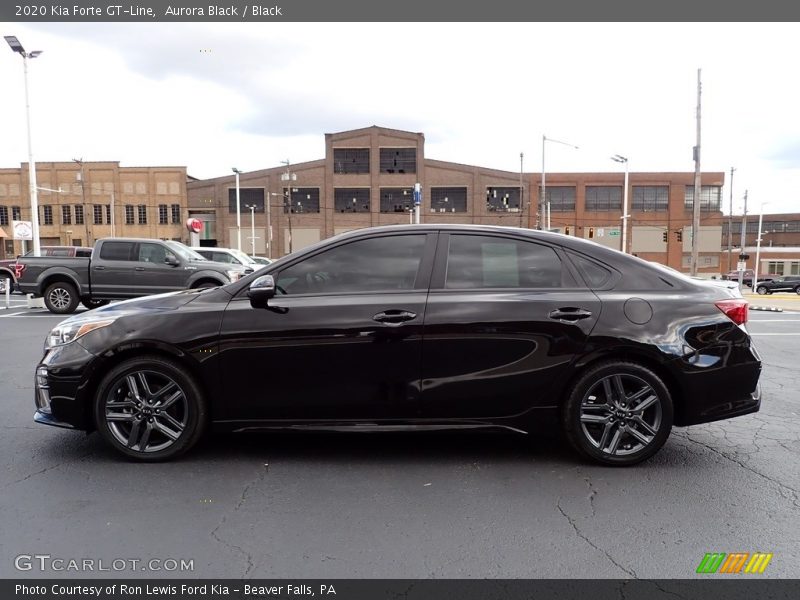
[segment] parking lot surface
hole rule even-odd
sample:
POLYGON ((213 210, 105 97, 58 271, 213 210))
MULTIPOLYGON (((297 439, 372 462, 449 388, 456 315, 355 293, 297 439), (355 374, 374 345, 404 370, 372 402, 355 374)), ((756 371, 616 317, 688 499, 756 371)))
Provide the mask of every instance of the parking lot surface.
MULTIPOLYGON (((706 552, 772 552, 773 558, 762 577, 797 577, 800 557, 800 306, 780 313, 752 312, 748 327, 764 360, 762 411, 728 421, 675 430, 664 448, 650 462, 624 470, 584 464, 555 437, 478 434, 260 434, 213 436, 178 462, 143 465, 121 460, 99 437, 33 424, 33 368, 41 356, 44 334, 61 319, 41 309, 27 309, 18 295, 11 310, 0 310, 0 395, 3 412, 0 458, 0 577, 42 577, 40 570, 20 571, 14 565, 16 556, 43 554, 66 559, 123 560, 192 560, 193 571, 142 570, 141 566, 117 573, 128 577, 457 578, 591 577, 691 578, 706 552)), ((64 577, 109 577, 110 572, 45 570, 44 575, 64 577)), ((263 381, 269 386, 269 371, 263 368, 263 381)))

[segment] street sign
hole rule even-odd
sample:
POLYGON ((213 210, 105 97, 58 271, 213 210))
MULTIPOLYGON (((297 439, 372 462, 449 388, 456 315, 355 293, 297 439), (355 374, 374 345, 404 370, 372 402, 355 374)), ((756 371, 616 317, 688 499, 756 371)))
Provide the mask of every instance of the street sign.
POLYGON ((597 237, 604 237, 605 230, 603 229, 605 228, 597 228, 596 233, 597 237))
POLYGON ((737 263, 737 271, 742 271, 746 270, 746 263, 743 261, 741 261, 737 263))
POLYGON ((33 236, 32 221, 12 221, 13 239, 20 240, 32 240, 33 236))
POLYGON ((617 230, 610 230, 608 234, 610 238, 611 237, 618 237, 620 234, 621 233, 617 230))

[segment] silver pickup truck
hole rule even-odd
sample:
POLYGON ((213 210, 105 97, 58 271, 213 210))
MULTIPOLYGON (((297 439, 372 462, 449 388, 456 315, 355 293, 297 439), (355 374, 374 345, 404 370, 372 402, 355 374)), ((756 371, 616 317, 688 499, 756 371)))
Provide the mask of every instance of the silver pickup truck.
POLYGON ((44 303, 51 312, 59 314, 73 313, 80 302, 88 308, 94 308, 115 299, 124 299, 185 289, 220 286, 237 280, 246 273, 242 267, 209 261, 179 242, 129 238, 108 238, 96 241, 91 257, 21 257, 18 262, 18 288, 24 293, 44 298, 44 303))

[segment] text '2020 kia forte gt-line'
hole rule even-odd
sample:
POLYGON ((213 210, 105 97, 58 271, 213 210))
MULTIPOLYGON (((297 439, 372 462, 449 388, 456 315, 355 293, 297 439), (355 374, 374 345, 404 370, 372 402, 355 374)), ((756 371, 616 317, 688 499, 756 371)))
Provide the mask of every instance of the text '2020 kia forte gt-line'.
POLYGON ((578 238, 531 230, 482 226, 408 225, 365 229, 340 235, 290 255, 241 280, 216 289, 184 291, 117 303, 69 318, 51 330, 35 377, 36 421, 99 433, 119 452, 139 460, 163 460, 187 451, 207 428, 231 431, 284 428, 376 430, 380 429, 502 428, 528 432, 556 417, 572 446, 586 457, 605 464, 630 465, 650 457, 664 444, 672 428, 749 414, 760 409, 760 360, 746 331, 747 303, 722 289, 653 266, 639 259, 578 238))

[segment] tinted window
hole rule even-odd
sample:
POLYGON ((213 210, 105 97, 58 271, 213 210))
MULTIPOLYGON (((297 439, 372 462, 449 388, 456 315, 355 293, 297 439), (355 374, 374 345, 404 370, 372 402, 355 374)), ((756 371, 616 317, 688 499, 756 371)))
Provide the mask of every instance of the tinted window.
POLYGON ((167 249, 163 246, 159 244, 141 243, 139 247, 138 261, 142 262, 146 262, 159 264, 163 264, 165 261, 167 253, 167 249))
POLYGON ((400 235, 361 240, 337 247, 311 257, 280 272, 277 280, 278 292, 282 294, 337 293, 408 290, 413 289, 424 250, 425 235, 400 235))
POLYGON ((589 287, 594 288, 603 286, 609 279, 611 275, 610 271, 591 260, 582 256, 570 252, 570 256, 579 269, 589 287))
POLYGON ((489 288, 553 288, 562 286, 562 265, 554 249, 534 243, 491 236, 451 235, 450 239, 445 287, 450 289, 489 288))
POLYGON ((237 263, 236 259, 228 253, 218 252, 214 252, 211 257, 211 261, 212 260, 216 262, 227 263, 237 263))
POLYGON ((100 258, 104 260, 114 260, 125 261, 132 260, 131 255, 132 257, 134 242, 104 242, 101 247, 100 258))
POLYGON ((92 249, 79 249, 77 250, 76 251, 76 256, 81 257, 91 257, 92 253, 92 249))

